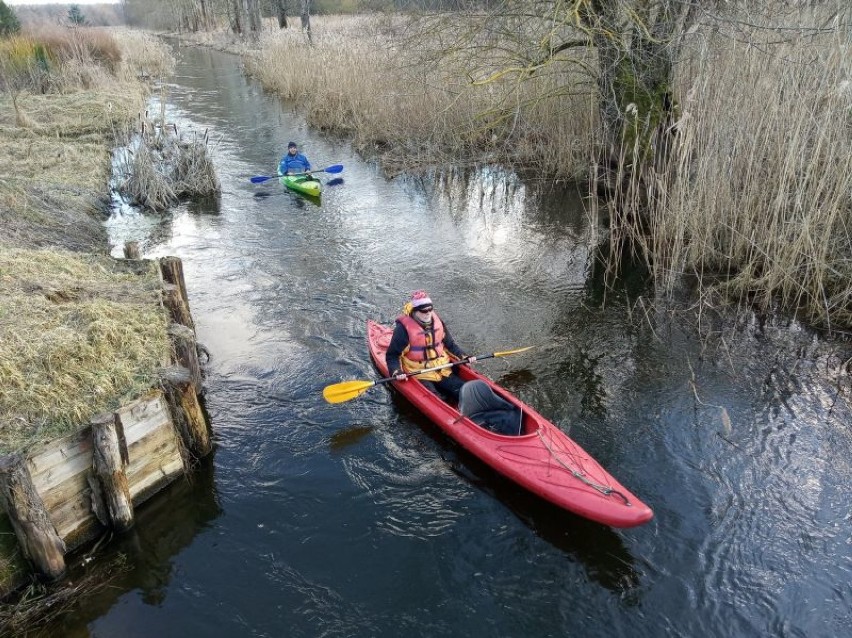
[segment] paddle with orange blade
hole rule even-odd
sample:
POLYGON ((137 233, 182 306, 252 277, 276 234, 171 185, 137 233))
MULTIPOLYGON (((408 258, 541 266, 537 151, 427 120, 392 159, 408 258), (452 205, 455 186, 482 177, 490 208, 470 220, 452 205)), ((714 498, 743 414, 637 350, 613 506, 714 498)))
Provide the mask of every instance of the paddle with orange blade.
POLYGON ((428 372, 444 369, 471 362, 471 360, 480 361, 486 359, 506 356, 523 352, 535 347, 529 346, 522 348, 473 357, 469 357, 442 365, 417 371, 375 380, 355 380, 338 383, 327 386, 323 389, 323 396, 326 401, 333 404, 342 403, 356 398, 372 387, 396 380, 402 380, 398 377, 411 377, 428 372))

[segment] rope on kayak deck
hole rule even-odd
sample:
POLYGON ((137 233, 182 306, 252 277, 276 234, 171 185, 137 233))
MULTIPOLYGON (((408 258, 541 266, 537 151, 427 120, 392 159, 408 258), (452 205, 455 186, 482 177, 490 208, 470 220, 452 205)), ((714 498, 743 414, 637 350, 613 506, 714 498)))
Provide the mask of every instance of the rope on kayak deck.
POLYGON ((551 447, 542 435, 540 429, 536 432, 545 447, 557 463, 569 472, 576 478, 585 484, 594 489, 607 496, 614 494, 621 497, 627 506, 632 506, 631 502, 624 494, 617 490, 608 486, 598 484, 590 480, 582 473, 568 466, 556 453, 551 447))

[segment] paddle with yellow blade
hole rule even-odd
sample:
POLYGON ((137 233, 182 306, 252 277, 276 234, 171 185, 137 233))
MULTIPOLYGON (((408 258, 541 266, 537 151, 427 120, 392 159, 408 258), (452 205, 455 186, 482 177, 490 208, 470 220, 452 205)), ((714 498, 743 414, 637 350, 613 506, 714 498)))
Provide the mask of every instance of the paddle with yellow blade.
POLYGON ((517 349, 504 351, 473 357, 469 357, 442 365, 373 381, 367 380, 355 380, 338 383, 327 386, 323 389, 323 396, 327 402, 334 404, 348 401, 358 397, 372 387, 396 380, 402 380, 398 377, 411 377, 428 372, 439 370, 486 359, 506 356, 523 352, 535 347, 529 346, 517 349))

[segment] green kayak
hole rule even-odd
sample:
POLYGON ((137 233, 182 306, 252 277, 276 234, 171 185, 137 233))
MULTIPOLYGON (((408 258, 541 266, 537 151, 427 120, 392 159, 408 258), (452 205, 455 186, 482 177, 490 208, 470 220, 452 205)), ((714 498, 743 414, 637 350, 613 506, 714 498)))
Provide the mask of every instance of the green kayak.
POLYGON ((282 175, 280 179, 281 184, 290 189, 303 194, 313 197, 319 197, 321 193, 321 181, 310 175, 282 175))

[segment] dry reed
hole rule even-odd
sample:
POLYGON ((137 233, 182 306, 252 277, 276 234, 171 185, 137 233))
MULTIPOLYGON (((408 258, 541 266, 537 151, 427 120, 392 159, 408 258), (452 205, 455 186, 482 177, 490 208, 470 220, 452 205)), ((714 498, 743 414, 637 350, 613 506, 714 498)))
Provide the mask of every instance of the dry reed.
POLYGON ((469 61, 461 55, 438 63, 423 63, 430 51, 412 47, 398 35, 396 24, 373 17, 318 17, 312 21, 313 45, 308 52, 304 35, 294 30, 263 32, 257 51, 245 56, 246 69, 266 86, 305 109, 309 123, 323 129, 351 134, 358 149, 384 153, 386 169, 483 160, 542 170, 554 175, 578 175, 587 167, 594 121, 588 93, 565 91, 574 75, 545 74, 522 86, 510 80, 475 86, 466 74, 469 61))
POLYGON ((22 636, 29 635, 71 610, 80 599, 108 586, 118 577, 130 569, 125 556, 120 555, 104 563, 92 565, 91 568, 78 568, 74 578, 65 578, 56 583, 46 584, 34 582, 15 595, 15 599, 0 603, 0 635, 13 635, 22 636))
POLYGON ((852 327, 852 106, 852 58, 848 28, 824 29, 824 15, 801 13, 799 33, 773 29, 781 25, 769 19, 752 27, 721 28, 686 50, 679 79, 681 109, 671 163, 656 179, 656 192, 651 201, 651 234, 627 229, 642 242, 662 289, 671 291, 684 273, 697 273, 709 292, 717 290, 765 309, 778 304, 826 327, 852 327))
POLYGON ((209 141, 206 134, 200 138, 195 132, 185 137, 174 124, 167 125, 162 107, 159 119, 150 119, 146 111, 145 117, 141 118, 138 132, 134 136, 130 146, 118 159, 119 171, 124 173, 125 177, 118 190, 131 202, 152 211, 162 211, 178 202, 181 198, 217 196, 220 192, 221 187, 209 153, 209 141))

